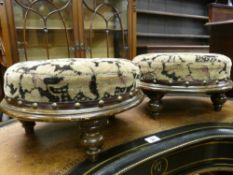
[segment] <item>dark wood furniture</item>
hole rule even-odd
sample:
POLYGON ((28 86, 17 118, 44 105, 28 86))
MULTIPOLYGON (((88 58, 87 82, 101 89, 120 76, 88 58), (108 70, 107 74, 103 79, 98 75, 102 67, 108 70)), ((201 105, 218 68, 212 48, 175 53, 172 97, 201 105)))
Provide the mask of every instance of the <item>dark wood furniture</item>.
POLYGON ((138 54, 150 52, 175 52, 179 51, 192 52, 209 52, 209 46, 208 41, 209 37, 208 32, 204 24, 208 21, 207 4, 214 1, 208 0, 191 0, 187 1, 183 0, 137 0, 137 52, 138 54))
POLYGON ((233 19, 233 7, 231 6, 225 5, 227 4, 212 3, 210 5, 209 3, 208 10, 209 22, 213 22, 222 21, 233 19))
POLYGON ((87 161, 77 166, 71 171, 70 175, 95 174, 107 175, 111 174, 128 175, 141 175, 143 174, 158 175, 233 175, 233 170, 232 166, 233 162, 232 157, 232 149, 233 139, 231 135, 233 128, 231 124, 224 124, 213 123, 209 124, 199 124, 186 126, 148 135, 124 145, 122 145, 105 152, 105 159, 99 163, 91 164, 87 161))
MULTIPOLYGON (((210 37, 210 42, 209 40, 210 48, 210 52, 215 53, 220 53, 225 55, 229 57, 233 60, 233 11, 233 7, 231 7, 221 4, 213 4, 209 5, 209 13, 210 21, 205 25, 209 27, 210 37)), ((233 92, 232 90, 227 94, 231 97, 233 97, 233 92)), ((233 79, 233 70, 231 73, 231 79, 233 79)))
POLYGON ((187 85, 173 85, 175 86, 169 85, 163 85, 145 82, 143 81, 140 82, 140 86, 143 91, 150 99, 148 106, 150 112, 153 118, 159 117, 158 116, 163 108, 162 102, 162 98, 167 94, 170 93, 177 94, 181 93, 190 94, 194 94, 198 96, 200 94, 206 94, 210 95, 210 98, 213 104, 213 107, 215 111, 221 111, 224 104, 227 100, 226 95, 225 95, 228 91, 232 89, 232 83, 231 79, 226 81, 221 81, 217 84, 201 85, 203 84, 196 85, 192 85, 190 86, 186 84, 187 85))
MULTIPOLYGON (((39 123, 36 127, 37 131, 36 135, 26 138, 19 122, 15 122, 2 127, 0 125, 0 151, 1 149, 0 170, 1 174, 22 174, 27 175, 32 174, 41 174, 45 175, 53 173, 54 174, 67 174, 77 165, 84 161, 86 157, 82 149, 77 149, 77 135, 80 131, 76 124, 77 123, 67 123, 55 124, 39 123)), ((109 127, 103 130, 104 136, 106 140, 106 144, 103 150, 106 150, 142 137, 143 144, 145 136, 154 135, 165 141, 170 139, 166 139, 167 133, 160 135, 156 135, 156 133, 186 125, 212 122, 219 123, 216 134, 220 131, 224 132, 231 131, 232 125, 227 128, 222 127, 222 123, 227 123, 231 124, 233 121, 233 107, 232 109, 233 102, 230 100, 226 102, 221 113, 214 112, 211 108, 212 105, 208 98, 198 97, 186 97, 188 96, 170 97, 167 96, 164 100, 165 113, 164 113, 154 121, 145 111, 145 107, 148 99, 145 99, 145 102, 133 109, 124 113, 117 115, 113 122, 110 123, 109 127)), ((208 155, 212 149, 206 149, 200 154, 191 154, 194 155, 208 155)), ((134 150, 128 149, 126 153, 133 153, 134 151, 141 150, 139 146, 137 150, 134 146, 134 150)), ((212 131, 213 127, 202 128, 201 131, 212 131)), ((191 131, 195 137, 195 135, 198 131, 187 130, 186 134, 189 135, 191 131)), ((101 155, 101 161, 96 164, 104 163, 105 157, 101 155)), ((218 147, 216 151, 224 151, 223 147, 218 147)), ((156 144, 161 144, 161 142, 155 142, 153 145, 158 148, 156 144)), ((110 161, 117 157, 111 156, 109 161, 110 161)), ((181 137, 186 133, 178 135, 181 137)), ((147 147, 145 144, 142 150, 147 147)), ((122 153, 118 156, 126 155, 122 153)), ((182 163, 182 161, 177 161, 177 163, 182 163)), ((186 149, 179 148, 181 151, 186 149)), ((198 127, 194 127, 200 131, 198 127)), ((173 139, 176 140, 177 136, 173 139)), ((229 149, 231 152, 233 149, 229 149)), ((118 149, 115 154, 119 151, 118 149)))

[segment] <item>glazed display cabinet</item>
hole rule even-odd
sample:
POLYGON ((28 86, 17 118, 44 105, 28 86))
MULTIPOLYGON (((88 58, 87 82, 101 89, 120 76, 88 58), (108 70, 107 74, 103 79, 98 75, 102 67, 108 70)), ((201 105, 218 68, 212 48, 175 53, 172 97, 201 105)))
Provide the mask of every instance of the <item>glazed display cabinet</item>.
MULTIPOLYGON (((97 57, 102 58, 107 57, 124 58, 131 59, 136 55, 136 0, 52 0, 0 0, 0 23, 1 29, 0 33, 1 49, 0 65, 1 71, 0 73, 2 77, 5 69, 16 62, 32 60, 38 60, 60 58, 72 58, 76 57, 83 58, 92 58, 97 57)), ((0 85, 0 93, 2 90, 2 78, 0 85)), ((0 96, 0 100, 4 95, 1 92, 0 96)))
POLYGON ((2 22, 2 26, 6 32, 3 32, 3 42, 10 47, 9 51, 6 54, 5 66, 7 67, 16 62, 28 60, 48 59, 59 58, 86 57, 90 58, 95 57, 101 57, 132 58, 135 54, 136 47, 134 28, 136 16, 135 15, 135 0, 120 0, 116 1, 112 0, 10 0, 6 0, 1 3, 3 10, 1 17, 2 22))

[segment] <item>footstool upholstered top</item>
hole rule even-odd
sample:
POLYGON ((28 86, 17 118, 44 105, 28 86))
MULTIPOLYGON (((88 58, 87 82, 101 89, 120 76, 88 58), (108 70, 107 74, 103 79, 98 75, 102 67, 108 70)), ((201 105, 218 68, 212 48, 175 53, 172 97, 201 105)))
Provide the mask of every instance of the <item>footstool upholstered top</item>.
POLYGON ((136 80, 139 79, 139 68, 126 59, 113 59, 108 58, 104 59, 80 59, 61 59, 41 61, 31 61, 18 63, 10 67, 6 72, 4 78, 4 92, 9 101, 16 99, 19 103, 27 102, 50 103, 85 102, 90 103, 106 99, 111 101, 120 100, 131 93, 136 89, 136 80))
POLYGON ((192 84, 198 84, 204 81, 208 82, 229 79, 232 64, 230 58, 223 55, 218 54, 198 53, 151 53, 149 54, 143 54, 138 56, 134 58, 133 62, 137 64, 141 70, 142 76, 142 80, 150 81, 152 80, 157 81, 157 83, 165 84, 170 83, 178 83, 189 82, 192 84))

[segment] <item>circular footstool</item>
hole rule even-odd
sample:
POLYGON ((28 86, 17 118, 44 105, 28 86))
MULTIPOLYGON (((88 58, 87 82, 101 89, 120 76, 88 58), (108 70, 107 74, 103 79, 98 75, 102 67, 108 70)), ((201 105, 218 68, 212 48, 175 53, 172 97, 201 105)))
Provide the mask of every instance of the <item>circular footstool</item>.
POLYGON ((232 82, 230 78, 231 68, 232 64, 230 59, 223 55, 218 54, 196 53, 151 53, 149 54, 143 54, 138 56, 134 58, 133 62, 140 67, 141 75, 141 79, 140 86, 146 95, 150 98, 149 107, 151 112, 154 116, 158 115, 162 107, 161 102, 162 97, 167 93, 206 93, 211 95, 211 99, 213 103, 215 111, 220 111, 222 107, 226 100, 225 92, 232 88, 232 82))
POLYGON ((139 79, 139 68, 127 60, 121 59, 100 59, 62 59, 42 61, 31 61, 18 63, 7 69, 4 78, 4 89, 5 97, 0 105, 0 109, 5 113, 12 117, 16 118, 21 121, 24 128, 27 134, 31 134, 36 121, 47 122, 79 122, 80 126, 83 131, 82 142, 87 148, 87 153, 93 161, 96 159, 96 155, 101 151, 101 147, 103 143, 103 137, 100 132, 100 128, 108 123, 108 118, 118 113, 126 110, 135 106, 141 102, 143 98, 143 93, 137 89, 137 82, 139 79))

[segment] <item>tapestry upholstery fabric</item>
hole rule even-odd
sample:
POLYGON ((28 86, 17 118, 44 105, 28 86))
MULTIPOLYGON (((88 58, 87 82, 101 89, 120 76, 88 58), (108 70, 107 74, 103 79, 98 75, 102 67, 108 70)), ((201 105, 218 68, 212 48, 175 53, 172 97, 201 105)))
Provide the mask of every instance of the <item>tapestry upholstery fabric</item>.
POLYGON ((125 59, 105 58, 86 59, 76 58, 58 59, 40 61, 31 61, 18 63, 8 68, 4 76, 4 90, 6 97, 31 102, 68 102, 75 101, 81 102, 92 101, 109 98, 128 93, 136 88, 136 81, 139 80, 139 68, 130 61, 125 59))
POLYGON ((226 79, 230 77, 231 68, 232 64, 230 58, 220 54, 198 53, 150 53, 148 54, 143 54, 135 57, 133 60, 134 63, 139 66, 142 75, 142 79, 147 78, 154 79, 161 82, 182 82, 187 81, 192 82, 205 81, 222 80, 226 79))

